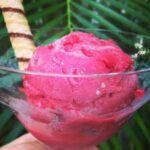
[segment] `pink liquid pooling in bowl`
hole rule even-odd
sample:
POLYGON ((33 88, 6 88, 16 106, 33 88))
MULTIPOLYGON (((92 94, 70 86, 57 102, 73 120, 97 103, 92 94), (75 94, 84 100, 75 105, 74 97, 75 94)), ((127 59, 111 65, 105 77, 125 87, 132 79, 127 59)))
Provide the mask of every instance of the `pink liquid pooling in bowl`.
POLYGON ((78 118, 73 117, 69 115, 67 114, 69 113, 64 114, 58 113, 59 114, 51 113, 47 108, 47 110, 39 108, 34 108, 34 110, 30 108, 29 109, 28 113, 29 115, 21 113, 17 114, 17 116, 22 123, 23 123, 27 130, 40 140, 54 148, 70 149, 81 149, 87 147, 91 147, 105 140, 118 130, 132 115, 133 111, 131 108, 125 111, 126 112, 121 112, 117 114, 104 115, 100 115, 100 117, 86 116, 78 118), (39 117, 45 117, 48 119, 40 119, 35 116, 37 110, 38 114, 38 115, 42 115, 39 117))

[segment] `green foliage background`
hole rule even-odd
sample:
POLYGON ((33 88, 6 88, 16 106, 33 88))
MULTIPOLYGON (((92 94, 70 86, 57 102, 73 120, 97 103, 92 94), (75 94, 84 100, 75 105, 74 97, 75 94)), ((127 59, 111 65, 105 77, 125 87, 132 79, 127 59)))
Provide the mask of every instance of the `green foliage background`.
MULTIPOLYGON (((110 30, 120 30, 124 31, 133 32, 146 35, 150 35, 150 0, 54 0, 24 0, 24 5, 27 17, 29 21, 30 25, 33 30, 34 36, 34 40, 38 42, 41 38, 42 34, 54 29, 65 28, 56 34, 52 35, 49 39, 42 42, 45 44, 59 37, 65 33, 65 29, 70 31, 75 28, 94 28, 92 29, 100 28, 110 30)), ((150 112, 150 103, 149 103, 138 111, 130 121, 115 135, 109 140, 101 144, 101 150, 145 150, 150 149, 150 118, 149 120, 150 112)), ((20 135, 26 132, 20 123, 16 119, 10 110, 1 105, 0 106, 0 145, 3 145, 11 141, 16 138, 20 135)), ((2 15, 0 15, 0 42, 6 42, 6 46, 0 47, 0 62, 9 62, 10 66, 16 67, 13 53, 10 47, 11 47, 10 42, 5 39, 6 30, 2 15)), ((2 85, 3 77, 0 80, 0 85, 2 85)), ((11 82, 8 77, 7 81, 10 83, 11 82)))

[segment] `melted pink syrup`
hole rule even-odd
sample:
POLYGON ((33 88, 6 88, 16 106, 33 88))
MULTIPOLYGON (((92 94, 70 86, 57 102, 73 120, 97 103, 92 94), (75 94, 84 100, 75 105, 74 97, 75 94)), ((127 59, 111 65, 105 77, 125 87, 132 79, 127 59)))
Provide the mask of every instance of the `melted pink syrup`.
MULTIPOLYGON (((47 123, 42 123, 34 120, 30 118, 30 123, 28 123, 27 118, 29 118, 30 117, 24 118, 23 116, 19 115, 18 116, 19 119, 29 132, 33 134, 35 137, 41 141, 57 150, 59 148, 61 148, 61 150, 72 150, 84 150, 84 148, 88 150, 86 147, 92 147, 97 144, 107 139, 120 128, 121 128, 126 121, 132 116, 132 112, 130 111, 131 112, 126 112, 126 114, 122 114, 123 118, 122 116, 118 121, 118 116, 107 117, 103 117, 99 119, 95 118, 83 118, 65 123, 66 124, 60 123, 60 124, 58 128, 57 127, 52 129, 51 125, 47 123)), ((91 150, 94 148, 90 148, 92 149, 88 149, 91 150)))

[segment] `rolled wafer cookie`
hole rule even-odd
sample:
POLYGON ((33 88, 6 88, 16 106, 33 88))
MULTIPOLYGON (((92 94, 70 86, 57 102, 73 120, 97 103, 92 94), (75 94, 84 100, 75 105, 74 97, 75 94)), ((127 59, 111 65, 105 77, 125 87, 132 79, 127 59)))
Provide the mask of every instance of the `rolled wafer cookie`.
POLYGON ((23 70, 25 69, 28 63, 28 61, 32 56, 35 49, 35 47, 34 43, 32 39, 32 33, 31 33, 29 25, 25 15, 24 9, 22 3, 23 0, 0 0, 0 7, 2 10, 7 29, 10 36, 10 40, 16 56, 18 63, 20 69, 23 70))

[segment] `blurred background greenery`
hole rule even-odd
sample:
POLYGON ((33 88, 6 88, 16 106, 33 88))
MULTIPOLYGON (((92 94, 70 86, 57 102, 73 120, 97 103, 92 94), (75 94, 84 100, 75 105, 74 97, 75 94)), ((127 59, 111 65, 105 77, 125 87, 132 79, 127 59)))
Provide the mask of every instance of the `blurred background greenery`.
MULTIPOLYGON (((30 25, 32 29, 35 29, 33 38, 36 42, 40 39, 42 34, 54 29, 58 28, 62 28, 66 29, 70 31, 75 28, 91 28, 95 29, 98 28, 116 31, 117 30, 132 32, 146 35, 150 35, 150 0, 75 0, 29 0, 24 0, 24 5, 27 17, 30 25)), ((150 118, 149 120, 150 112, 150 103, 149 103, 137 112, 136 112, 133 118, 117 133, 109 140, 100 145, 101 150, 145 150, 150 149, 150 118)), ((16 118, 9 109, 1 105, 0 106, 0 145, 3 145, 11 141, 26 132, 22 126, 16 119, 16 118)), ((3 18, 0 13, 0 42, 7 42, 6 46, 2 47, 0 52, 0 61, 9 61, 11 66, 16 67, 13 53, 10 47, 11 47, 10 43, 4 37, 4 33, 7 33, 5 26, 3 18), (2 55, 6 57, 1 57, 2 55)), ((58 33, 51 36, 49 40, 46 43, 50 41, 59 37, 64 34, 64 29, 58 33)), ((0 78, 0 86, 2 83, 3 78, 0 78)))

